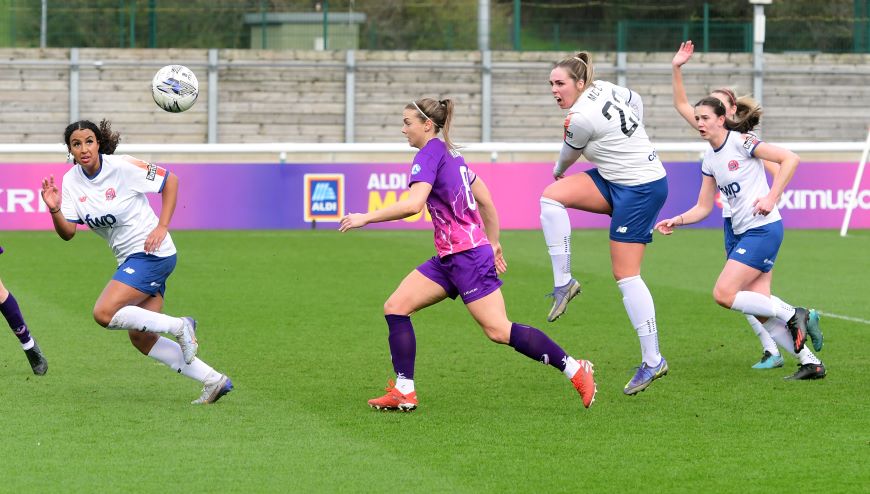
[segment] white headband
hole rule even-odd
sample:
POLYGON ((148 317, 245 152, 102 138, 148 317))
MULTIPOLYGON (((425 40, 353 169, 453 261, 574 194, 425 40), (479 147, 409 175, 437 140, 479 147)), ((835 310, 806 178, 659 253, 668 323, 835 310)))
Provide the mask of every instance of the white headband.
POLYGON ((441 127, 441 126, 434 122, 435 121, 431 118, 424 112, 422 110, 416 103, 415 101, 412 101, 412 103, 418 112, 422 115, 428 120, 432 121, 435 126, 439 128, 441 127))

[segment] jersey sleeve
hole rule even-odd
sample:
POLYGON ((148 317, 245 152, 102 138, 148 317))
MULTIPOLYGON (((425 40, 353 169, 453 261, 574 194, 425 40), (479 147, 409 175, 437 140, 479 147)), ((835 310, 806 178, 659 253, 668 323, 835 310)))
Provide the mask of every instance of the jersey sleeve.
POLYGON ((132 190, 143 193, 157 193, 161 192, 169 175, 168 171, 161 167, 135 158, 130 156, 119 156, 122 160, 122 169, 125 183, 129 185, 132 190))
POLYGON ((750 133, 742 135, 743 142, 741 146, 744 152, 750 157, 755 157, 754 152, 757 147, 762 141, 755 134, 750 133))
POLYGON ((421 152, 418 152, 414 159, 411 169, 411 174, 408 186, 416 182, 425 182, 434 186, 437 173, 437 162, 432 155, 421 152))
POLYGON ((61 212, 63 216, 68 222, 72 222, 82 224, 83 222, 79 217, 75 209, 72 195, 69 188, 61 186, 61 212))
POLYGON ((594 135, 594 128, 592 124, 586 117, 579 113, 573 113, 568 115, 565 122, 564 143, 572 148, 576 150, 583 150, 594 135))
POLYGON ((701 169, 701 173, 706 176, 714 177, 714 175, 711 164, 706 155, 705 156, 702 162, 701 169))

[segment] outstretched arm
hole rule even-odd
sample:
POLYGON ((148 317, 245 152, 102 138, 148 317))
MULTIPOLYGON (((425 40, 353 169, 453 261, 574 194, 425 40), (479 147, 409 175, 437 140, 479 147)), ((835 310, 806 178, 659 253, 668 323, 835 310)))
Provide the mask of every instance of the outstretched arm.
POLYGON ((60 210, 61 200, 61 195, 54 181, 53 174, 42 180, 41 195, 44 202, 49 209, 56 233, 65 241, 72 239, 76 232, 77 225, 66 220, 60 210))
POLYGON ((489 191, 482 179, 478 176, 471 185, 471 190, 480 213, 486 235, 493 249, 497 271, 499 274, 506 272, 507 266, 500 243, 500 226, 497 211, 489 191))
POLYGON ((385 208, 365 213, 350 213, 344 216, 340 222, 339 231, 344 232, 354 228, 359 228, 371 223, 383 222, 393 220, 405 218, 420 213, 425 205, 428 196, 432 189, 432 185, 426 182, 416 182, 411 185, 408 197, 393 204, 385 208))
POLYGON ((659 222, 655 225, 655 229, 665 235, 669 235, 673 233, 675 227, 679 226, 692 224, 701 221, 709 215, 712 210, 716 189, 715 179, 704 174, 696 205, 681 214, 659 222))
POLYGON ((695 122, 694 109, 688 100, 684 86, 682 74, 680 67, 689 61, 694 51, 693 41, 689 40, 680 44, 680 48, 672 60, 672 79, 673 105, 678 112, 693 128, 697 130, 697 123, 695 122))
POLYGON ((146 239, 144 249, 146 253, 151 254, 157 250, 167 235, 169 225, 176 207, 179 182, 178 177, 174 174, 169 174, 165 184, 161 193, 162 199, 162 205, 161 212, 158 224, 150 233, 146 239))

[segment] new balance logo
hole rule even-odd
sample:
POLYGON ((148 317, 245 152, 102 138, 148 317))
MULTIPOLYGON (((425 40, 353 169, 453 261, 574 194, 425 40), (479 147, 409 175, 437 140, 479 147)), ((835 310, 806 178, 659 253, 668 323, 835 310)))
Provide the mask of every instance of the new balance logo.
POLYGON ((617 234, 618 233, 623 233, 623 234, 628 232, 628 228, 625 226, 621 226, 616 229, 617 234))
POLYGON ((746 253, 746 249, 742 248, 740 248, 736 250, 737 253, 742 255, 746 253))
POLYGON ((312 201, 317 201, 336 200, 337 198, 335 191, 333 187, 331 187, 329 183, 322 182, 320 183, 316 183, 312 196, 312 201))
POLYGON ((126 273, 131 275, 135 273, 135 269, 131 268, 132 267, 128 267, 123 270, 126 273))
POLYGON ((160 286, 160 284, 155 282, 151 282, 149 286, 156 287, 160 286))

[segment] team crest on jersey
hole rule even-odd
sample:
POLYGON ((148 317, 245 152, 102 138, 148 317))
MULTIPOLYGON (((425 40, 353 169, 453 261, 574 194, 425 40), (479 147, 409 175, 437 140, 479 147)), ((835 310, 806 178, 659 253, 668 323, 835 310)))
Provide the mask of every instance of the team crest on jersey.
POLYGON ((304 174, 304 218, 305 222, 315 221, 338 222, 344 215, 344 208, 345 198, 343 174, 304 174))
POLYGON ((110 187, 110 188, 106 190, 105 195, 107 201, 109 201, 114 200, 116 196, 116 192, 115 189, 110 187))
POLYGON ((414 163, 411 170, 411 174, 414 175, 418 174, 421 170, 421 165, 414 163))
POLYGON ((738 161, 734 160, 730 160, 728 163, 728 170, 731 171, 736 171, 739 169, 739 165, 738 161))
POLYGON ((748 150, 752 149, 755 146, 759 144, 759 141, 755 136, 751 135, 747 135, 743 147, 748 150))
POLYGON ((157 173, 157 166, 153 164, 148 164, 147 169, 146 179, 152 181, 154 181, 157 173))

